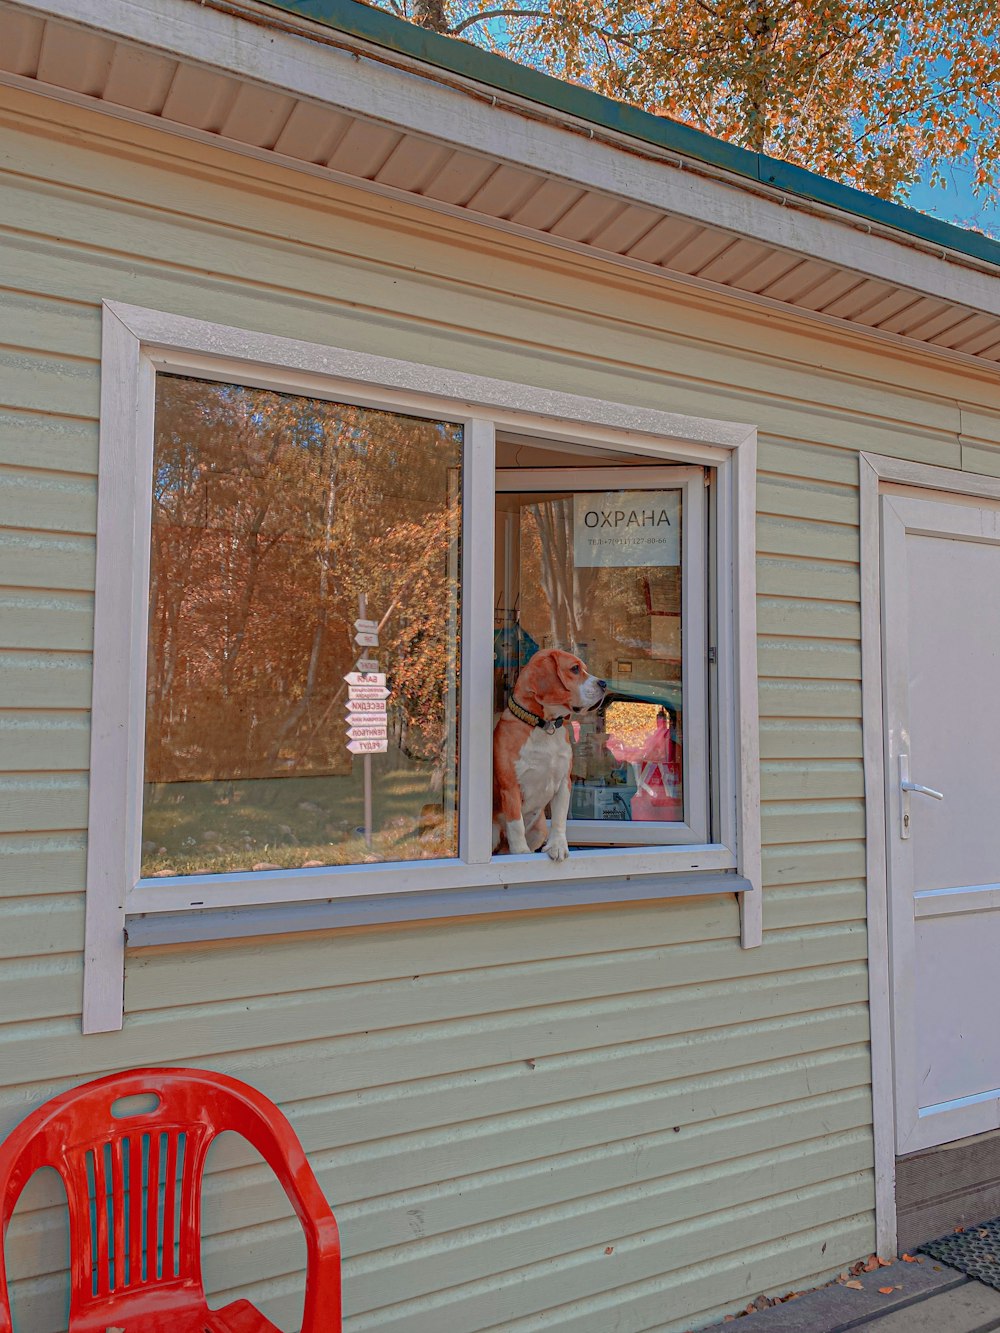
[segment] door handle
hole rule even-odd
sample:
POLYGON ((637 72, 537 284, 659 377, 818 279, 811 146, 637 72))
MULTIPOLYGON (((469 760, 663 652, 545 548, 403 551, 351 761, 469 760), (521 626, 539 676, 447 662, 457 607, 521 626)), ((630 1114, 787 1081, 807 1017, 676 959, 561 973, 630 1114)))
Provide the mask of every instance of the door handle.
POLYGON ((900 836, 904 839, 909 838, 910 826, 910 793, 924 795, 936 800, 944 800, 943 793, 935 789, 910 781, 909 772, 909 754, 899 754, 899 773, 901 798, 900 803, 900 836))

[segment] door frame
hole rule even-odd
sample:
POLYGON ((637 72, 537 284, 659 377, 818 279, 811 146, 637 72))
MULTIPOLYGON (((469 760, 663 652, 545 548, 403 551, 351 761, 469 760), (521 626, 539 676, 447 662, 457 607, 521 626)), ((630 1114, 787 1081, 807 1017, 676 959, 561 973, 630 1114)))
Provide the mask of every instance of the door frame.
POLYGON ((866 846, 867 910, 876 1222, 876 1250, 880 1257, 894 1258, 896 1249, 896 1214, 895 1191, 896 1130, 889 960, 888 861, 884 759, 880 494, 884 487, 903 485, 926 491, 1000 501, 1000 478, 862 452, 859 456, 862 700, 866 846))

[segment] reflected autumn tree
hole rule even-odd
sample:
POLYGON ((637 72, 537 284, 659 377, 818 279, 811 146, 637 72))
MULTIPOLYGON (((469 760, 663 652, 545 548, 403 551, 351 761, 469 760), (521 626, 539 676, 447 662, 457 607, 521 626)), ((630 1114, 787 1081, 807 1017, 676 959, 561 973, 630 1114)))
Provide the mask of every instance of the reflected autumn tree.
POLYGON ((150 783, 350 773, 343 714, 344 676, 359 655, 353 633, 362 594, 369 617, 384 622, 379 655, 393 691, 390 720, 402 749, 413 758, 441 764, 457 721, 447 703, 453 692, 457 646, 457 536, 461 427, 313 398, 163 375, 157 386, 147 700, 146 779, 150 783))

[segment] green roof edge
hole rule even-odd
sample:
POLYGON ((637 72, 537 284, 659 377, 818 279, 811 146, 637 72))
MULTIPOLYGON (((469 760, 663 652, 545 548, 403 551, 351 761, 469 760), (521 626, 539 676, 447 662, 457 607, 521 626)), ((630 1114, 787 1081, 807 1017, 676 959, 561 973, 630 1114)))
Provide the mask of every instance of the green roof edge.
POLYGON ((430 31, 357 0, 263 0, 269 5, 446 71, 649 144, 686 156, 798 197, 816 202, 926 242, 1000 267, 1000 242, 824 177, 806 169, 741 148, 686 125, 619 102, 460 40, 430 31))

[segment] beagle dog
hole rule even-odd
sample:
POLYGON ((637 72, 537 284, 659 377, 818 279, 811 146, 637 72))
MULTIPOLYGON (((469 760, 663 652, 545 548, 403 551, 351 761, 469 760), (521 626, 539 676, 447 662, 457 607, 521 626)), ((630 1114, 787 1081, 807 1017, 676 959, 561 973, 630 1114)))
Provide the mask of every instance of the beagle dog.
POLYGON ((505 840, 510 853, 526 853, 542 846, 552 860, 561 861, 568 857, 566 822, 569 808, 572 749, 567 720, 572 714, 588 712, 599 706, 606 694, 606 682, 591 676, 581 659, 563 650, 550 649, 537 652, 523 668, 494 730, 493 751, 494 794, 493 811, 493 851, 505 840), (551 805, 551 832, 547 829, 545 811, 551 805))

